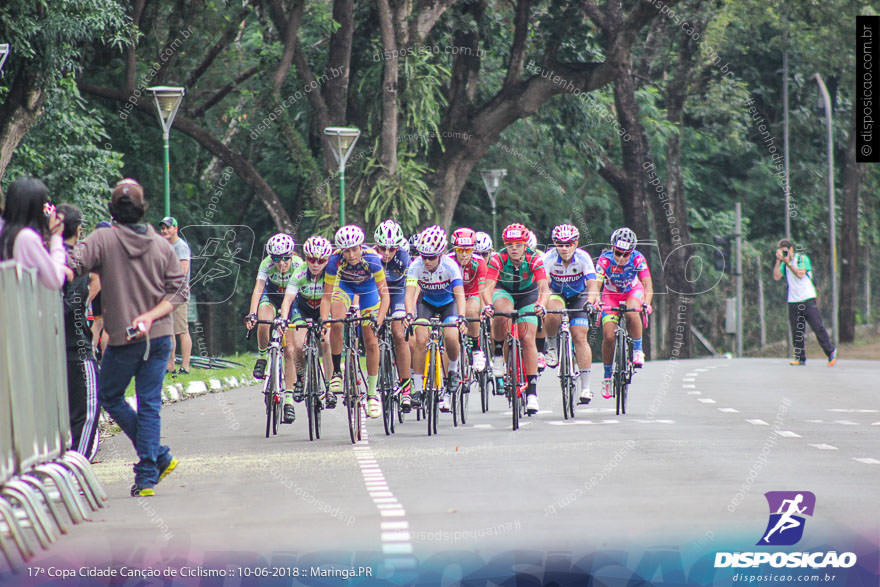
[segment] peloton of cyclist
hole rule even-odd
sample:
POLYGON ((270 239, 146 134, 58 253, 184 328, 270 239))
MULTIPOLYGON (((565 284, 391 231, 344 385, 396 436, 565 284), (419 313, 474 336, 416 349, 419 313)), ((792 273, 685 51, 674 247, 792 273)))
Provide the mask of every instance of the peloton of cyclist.
MULTIPOLYGON (((592 361, 592 352, 588 342, 589 326, 589 319, 584 309, 587 304, 598 305, 599 297, 599 283, 592 258, 586 251, 578 248, 579 234, 577 227, 569 224, 563 224, 555 227, 552 232, 552 238, 555 248, 548 250, 543 257, 545 268, 549 276, 551 293, 548 303, 548 310, 568 309, 577 311, 569 314, 571 337, 575 352, 580 375, 581 390, 580 395, 580 403, 588 403, 594 398, 588 383, 592 361)), ((556 367, 558 363, 558 352, 556 340, 562 318, 559 314, 548 314, 544 320, 544 327, 548 341, 546 358, 548 367, 556 367)))
POLYGON ((487 233, 478 230, 474 235, 475 244, 473 252, 483 257, 487 262, 487 263, 493 252, 493 246, 491 238, 487 233))
MULTIPOLYGON (((295 273, 293 280, 299 292, 294 295, 286 292, 281 307, 281 315, 286 315, 291 325, 305 324, 306 319, 320 324, 320 306, 323 295, 326 266, 333 251, 332 245, 328 239, 318 234, 308 238, 303 245, 304 265, 295 273)), ((304 356, 303 352, 307 335, 307 329, 295 329, 290 332, 294 344, 297 373, 297 380, 292 398, 297 402, 303 401, 303 379, 301 375, 304 364, 304 356)), ((331 364, 330 346, 328 341, 322 340, 321 347, 325 369, 331 364)), ((323 399, 329 409, 335 408, 336 404, 335 394, 330 393, 323 399)))
MULTIPOLYGON (((505 247, 493 254, 489 261, 485 287, 492 292, 492 303, 482 311, 491 318, 495 309, 502 312, 521 311, 525 312, 534 311, 542 317, 549 294, 548 281, 541 256, 526 247, 530 231, 523 224, 515 223, 507 226, 501 234, 505 247)), ((526 406, 528 414, 538 413, 537 388, 537 353, 536 340, 537 318, 532 316, 518 318, 518 335, 522 345, 523 360, 528 383, 526 406)), ((495 341, 495 373, 503 373, 502 344, 506 333, 510 330, 508 318, 496 317, 493 321, 493 337, 495 341)))
MULTIPOLYGON (((613 310, 621 301, 625 301, 627 308, 642 310, 650 314, 652 310, 653 286, 650 272, 644 255, 635 249, 637 242, 636 234, 629 227, 620 227, 611 234, 612 251, 606 251, 597 259, 596 266, 597 276, 603 285, 602 296, 603 312, 602 316, 604 377, 603 384, 603 398, 610 398, 615 325, 619 319, 618 312, 613 310)), ((626 315, 627 329, 633 340, 633 366, 640 367, 644 364, 645 357, 642 347, 642 321, 637 311, 626 315)))
MULTIPOLYGON (((428 319, 437 315, 443 323, 462 323, 466 305, 461 270, 454 260, 444 255, 447 244, 446 232, 442 227, 434 225, 427 228, 422 232, 416 247, 421 257, 413 261, 407 273, 406 306, 405 322, 407 327, 416 319, 428 319)), ((458 332, 448 327, 444 332, 445 349, 449 360, 446 390, 438 407, 443 411, 449 411, 449 390, 459 383, 458 365, 460 350, 458 332)), ((423 388, 424 367, 429 330, 426 326, 415 326, 414 362, 416 375, 414 379, 415 391, 420 394, 423 388)))
MULTIPOLYGON (((406 274, 412 260, 407 250, 408 244, 398 223, 388 218, 377 227, 374 234, 376 250, 382 259, 390 298, 390 318, 403 318, 405 314, 406 274)), ((411 383, 410 372, 411 358, 410 347, 405 338, 405 328, 401 320, 391 321, 391 331, 394 342, 395 354, 401 392, 401 406, 404 412, 410 411, 411 403, 411 383)))
MULTIPOLYGON (((376 330, 383 322, 389 306, 389 297, 382 260, 374 250, 364 245, 365 237, 363 230, 355 225, 345 225, 337 231, 334 240, 337 251, 330 256, 325 272, 324 290, 320 308, 321 320, 345 317, 354 297, 359 296, 360 312, 362 317, 372 317, 376 327, 366 322, 361 322, 366 356, 368 394, 367 401, 367 412, 370 418, 378 418, 381 414, 381 403, 377 395, 376 388, 378 376, 379 352, 376 330)), ((343 348, 343 323, 332 323, 330 327, 330 341, 333 369, 329 384, 330 392, 342 393, 341 357, 343 348)))
MULTIPOLYGON (((487 267, 485 260, 480 256, 474 254, 475 240, 475 233, 472 229, 464 227, 458 229, 452 233, 453 252, 449 253, 448 257, 456 261, 460 268, 462 273, 464 292, 466 300, 466 317, 474 319, 478 318, 483 307, 490 303, 490 292, 486 291, 485 282, 487 267)), ((469 343, 473 351, 473 366, 475 371, 481 371, 485 369, 486 361, 484 352, 479 345, 479 322, 469 322, 467 327, 469 343)))
MULTIPOLYGON (((281 309, 285 295, 296 296, 298 291, 294 277, 304 266, 302 259, 294 254, 295 239, 287 233, 277 233, 267 241, 266 248, 267 255, 260 264, 251 299, 249 312, 245 319, 245 326, 251 331, 258 320, 275 320, 277 310, 281 309)), ((295 349, 293 337, 287 337, 285 341, 284 356, 284 372, 285 386, 283 415, 282 422, 287 423, 294 422, 293 391, 297 378, 295 366, 295 349)), ((264 379, 267 362, 266 356, 269 343, 270 325, 262 324, 257 328, 258 358, 252 371, 255 379, 264 379)), ((287 318, 287 314, 279 314, 280 318, 287 318)))

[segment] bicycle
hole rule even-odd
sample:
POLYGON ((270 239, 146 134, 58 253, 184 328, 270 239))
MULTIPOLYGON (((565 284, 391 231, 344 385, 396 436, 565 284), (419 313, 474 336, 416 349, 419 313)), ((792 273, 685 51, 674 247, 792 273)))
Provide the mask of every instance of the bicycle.
POLYGON ((505 346, 506 350, 506 368, 503 376, 504 388, 512 414, 512 429, 515 431, 519 429, 519 422, 522 416, 526 415, 525 404, 525 399, 528 383, 523 360, 521 343, 518 336, 518 329, 517 318, 537 315, 536 311, 522 312, 515 310, 511 312, 501 312, 496 310, 492 315, 511 319, 511 326, 506 338, 505 346))
MULTIPOLYGON (((635 369, 632 362, 633 350, 633 342, 625 325, 620 324, 625 321, 622 317, 628 312, 642 312, 641 308, 635 309, 627 308, 625 302, 620 302, 618 306, 612 310, 620 313, 615 325, 615 334, 614 351, 612 363, 612 397, 616 397, 616 415, 626 414, 626 404, 628 389, 635 369)), ((647 328, 647 317, 642 315, 643 325, 647 328)))
MULTIPOLYGON (((582 309, 559 309, 557 310, 546 310, 546 314, 560 314, 562 318, 559 331, 557 335, 557 347, 559 355, 559 376, 562 395, 564 419, 574 419, 575 415, 574 408, 574 391, 577 387, 577 365, 573 342, 571 336, 569 314, 582 312, 582 309)), ((595 322, 594 314, 595 310, 588 304, 588 321, 595 322)))
POLYGON ((307 336, 304 348, 304 377, 303 390, 309 427, 309 441, 320 439, 321 430, 322 412, 325 408, 324 401, 331 402, 326 399, 329 392, 324 374, 320 363, 322 330, 321 324, 312 320, 306 320, 305 324, 296 324, 295 329, 307 328, 307 336))
MULTIPOLYGON (((444 391, 443 364, 442 358, 444 348, 443 337, 441 333, 443 328, 451 327, 458 328, 458 324, 441 323, 438 317, 434 316, 429 319, 416 319, 406 332, 406 340, 412 334, 414 326, 427 326, 430 330, 425 361, 423 391, 419 409, 423 411, 428 427, 428 436, 437 435, 437 424, 439 416, 439 406, 440 394, 444 391)), ((456 404, 456 390, 450 390, 450 405, 454 408, 456 404)), ((452 408, 453 418, 453 425, 457 427, 457 411, 452 408)))
POLYGON ((402 320, 402 318, 387 318, 383 323, 377 334, 379 345, 379 372, 377 386, 381 398, 383 417, 383 422, 386 435, 392 435, 395 431, 395 414, 399 423, 404 423, 404 413, 401 404, 400 389, 396 382, 397 366, 394 352, 395 348, 391 330, 390 323, 395 320, 402 320))
POLYGON ((363 407, 366 401, 366 380, 363 376, 359 358, 357 326, 363 322, 374 322, 373 317, 364 317, 356 315, 358 310, 355 306, 350 306, 345 318, 324 320, 322 324, 342 323, 344 327, 344 347, 343 396, 346 407, 351 441, 354 444, 362 439, 363 415, 363 407))
POLYGON ((491 325, 489 317, 480 318, 480 330, 479 334, 480 346, 486 358, 484 370, 477 374, 477 380, 480 388, 481 396, 481 407, 482 413, 486 413, 489 409, 489 400, 491 396, 496 394, 496 380, 492 360, 494 345, 494 341, 491 336, 491 325))
POLYGON ((248 331, 246 339, 250 339, 257 326, 265 324, 270 326, 270 341, 268 347, 268 353, 267 368, 263 393, 266 410, 266 428, 265 437, 269 438, 271 429, 272 435, 277 435, 283 404, 283 395, 284 387, 282 362, 283 354, 282 350, 284 337, 275 326, 275 321, 255 320, 253 329, 248 331))

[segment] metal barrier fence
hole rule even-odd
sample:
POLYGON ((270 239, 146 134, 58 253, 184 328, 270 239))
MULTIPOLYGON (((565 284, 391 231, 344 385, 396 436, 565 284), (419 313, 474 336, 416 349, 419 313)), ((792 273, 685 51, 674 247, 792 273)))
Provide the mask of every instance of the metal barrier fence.
POLYGON ((62 504, 69 520, 76 524, 90 518, 84 500, 92 511, 99 509, 107 497, 93 473, 87 459, 75 451, 68 450, 70 435, 63 311, 60 293, 46 288, 39 284, 34 270, 24 268, 12 260, 0 264, 0 549, 12 569, 34 557, 31 534, 44 549, 57 539, 57 532, 68 533, 67 519, 57 504, 62 504), (15 544, 15 549, 9 547, 9 538, 15 544))

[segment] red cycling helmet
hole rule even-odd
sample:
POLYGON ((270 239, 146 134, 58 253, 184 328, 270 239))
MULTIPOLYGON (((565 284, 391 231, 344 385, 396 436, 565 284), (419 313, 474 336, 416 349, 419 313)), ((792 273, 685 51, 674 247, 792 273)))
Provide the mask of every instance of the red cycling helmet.
POLYGON ((502 240, 505 244, 516 243, 520 242, 525 243, 528 241, 530 233, 529 229, 525 225, 518 223, 514 223, 507 226, 502 233, 502 240))
POLYGON ((456 230, 452 233, 452 245, 456 248, 474 248, 476 243, 475 233, 471 228, 463 227, 456 230))

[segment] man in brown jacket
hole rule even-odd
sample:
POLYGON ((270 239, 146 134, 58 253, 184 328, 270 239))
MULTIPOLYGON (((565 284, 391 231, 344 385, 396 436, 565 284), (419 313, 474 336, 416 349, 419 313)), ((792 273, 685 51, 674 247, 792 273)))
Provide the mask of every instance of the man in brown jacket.
POLYGON ((101 277, 104 323, 110 339, 102 361, 99 377, 99 394, 102 405, 133 443, 140 461, 134 466, 135 478, 130 495, 137 497, 154 495, 154 486, 178 466, 167 446, 159 446, 160 426, 161 390, 171 346, 172 324, 170 314, 175 306, 185 302, 188 297, 183 269, 170 244, 143 221, 146 204, 143 188, 133 179, 124 179, 115 186, 108 207, 115 224, 109 229, 96 231, 73 249, 69 259, 70 266, 78 274, 92 271, 101 277), (136 382, 137 412, 125 401, 124 393, 133 376, 136 382))

